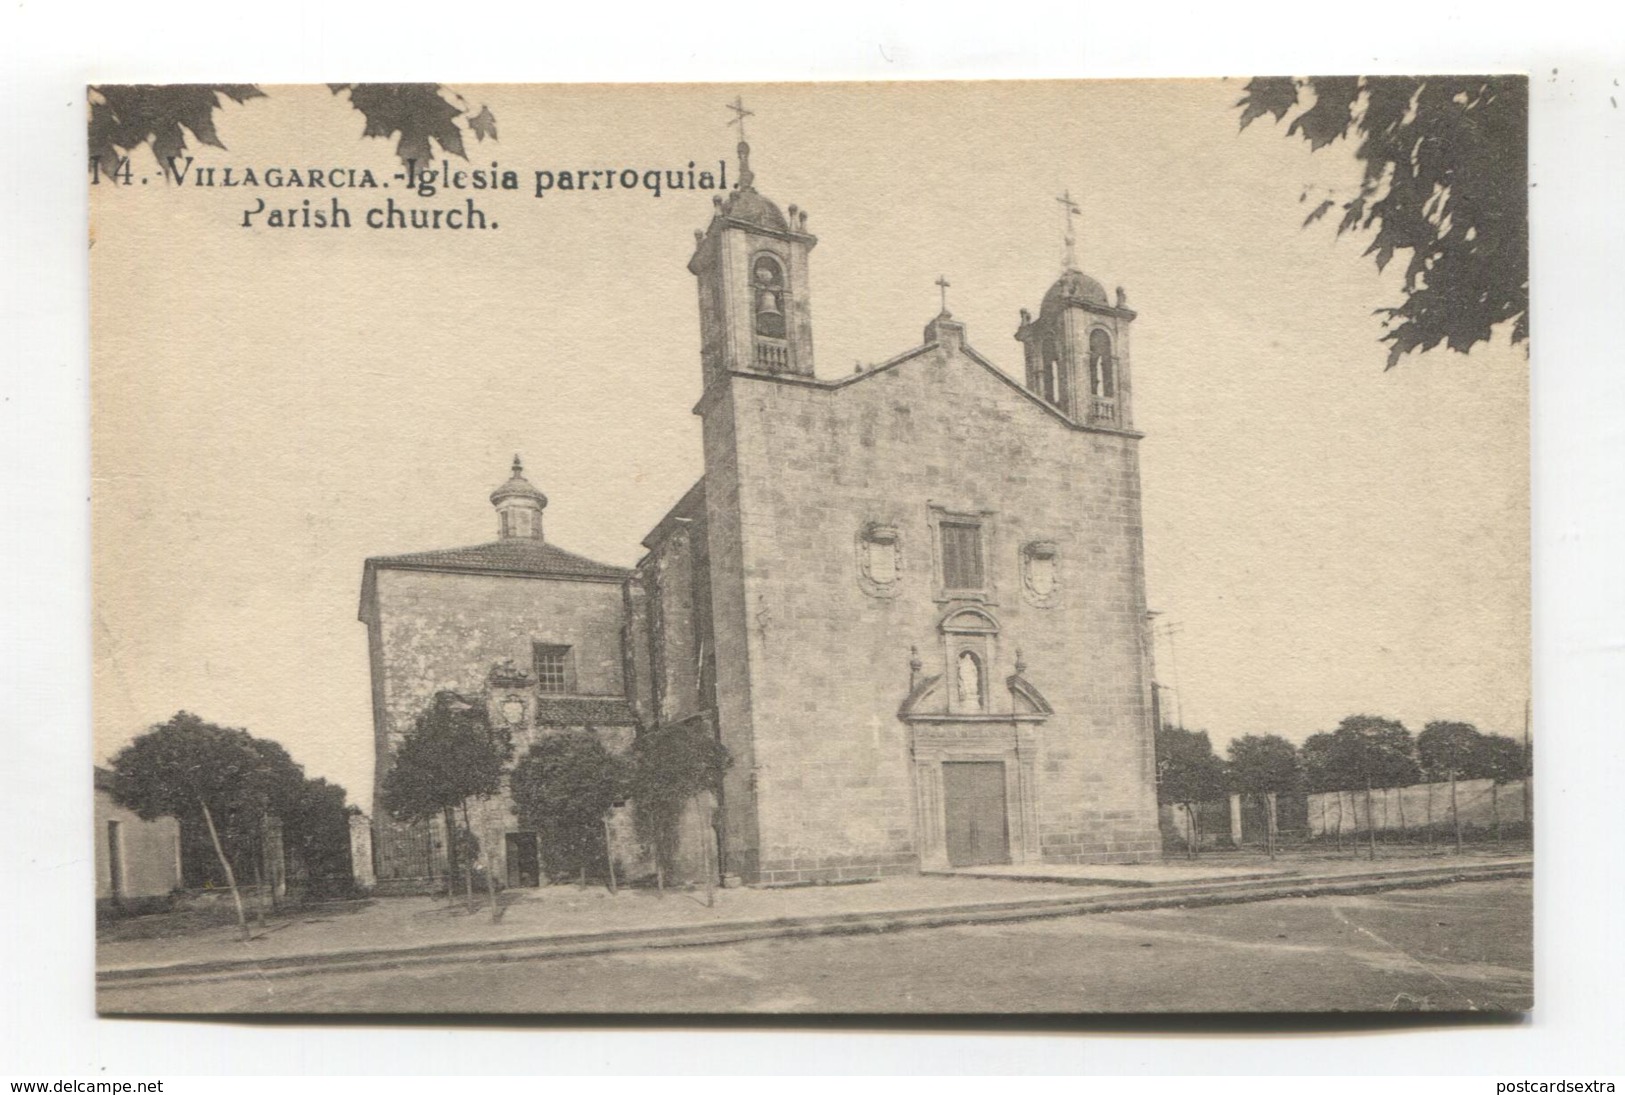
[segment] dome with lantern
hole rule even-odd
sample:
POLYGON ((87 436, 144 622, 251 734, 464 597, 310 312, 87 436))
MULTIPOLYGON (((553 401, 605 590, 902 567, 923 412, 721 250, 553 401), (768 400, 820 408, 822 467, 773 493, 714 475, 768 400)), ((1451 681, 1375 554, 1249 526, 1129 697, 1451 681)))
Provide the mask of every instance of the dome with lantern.
POLYGON ((1109 306, 1109 299, 1102 283, 1074 268, 1067 268, 1046 293, 1041 306, 1044 313, 1069 302, 1079 302, 1100 306, 1109 306))

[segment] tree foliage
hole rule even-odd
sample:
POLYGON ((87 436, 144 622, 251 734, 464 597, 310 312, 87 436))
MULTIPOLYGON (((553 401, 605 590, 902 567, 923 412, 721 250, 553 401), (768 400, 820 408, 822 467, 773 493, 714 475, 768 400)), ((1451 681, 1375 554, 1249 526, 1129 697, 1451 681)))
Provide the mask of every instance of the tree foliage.
POLYGON ((424 821, 463 806, 468 798, 493 795, 500 789, 505 765, 514 753, 511 736, 505 725, 491 723, 483 702, 467 699, 451 691, 438 691, 394 753, 382 785, 382 802, 389 815, 405 823, 424 821))
POLYGON ((1390 345, 1386 368, 1393 368, 1405 354, 1443 344, 1460 353, 1490 339, 1497 325, 1508 324, 1514 345, 1528 339, 1527 79, 1521 76, 1253 78, 1239 101, 1242 130, 1267 113, 1278 122, 1293 113, 1286 135, 1303 137, 1315 151, 1344 138, 1357 142, 1352 152, 1363 167, 1353 196, 1319 201, 1305 220, 1305 226, 1340 208, 1337 234, 1376 229, 1366 251, 1383 270, 1397 253, 1407 252, 1402 304, 1379 309, 1390 345))
POLYGON ((254 793, 268 783, 264 769, 267 759, 246 730, 220 727, 184 710, 133 740, 112 759, 111 793, 115 801, 147 821, 164 816, 201 819, 206 807, 223 823, 233 812, 257 806, 254 793))
POLYGON ((293 810, 283 818, 283 837, 285 846, 303 866, 308 876, 313 879, 341 880, 351 877, 350 820, 355 808, 347 806, 345 788, 322 778, 302 780, 293 810))
POLYGON ((1523 778, 1528 774, 1527 756, 1523 745, 1510 737, 1499 734, 1484 735, 1479 777, 1490 779, 1499 784, 1514 782, 1523 778))
POLYGON ((721 794, 724 775, 733 761, 728 750, 707 727, 697 721, 645 731, 634 741, 631 789, 635 822, 640 838, 651 844, 662 867, 670 868, 675 859, 682 813, 688 802, 701 793, 721 794))
POLYGON ((544 736, 513 769, 510 785, 521 828, 540 831, 547 837, 546 846, 566 852, 571 866, 579 870, 596 860, 600 849, 609 854, 604 845, 603 821, 614 804, 627 798, 631 771, 626 761, 609 750, 597 736, 577 731, 544 736))
POLYGON ((121 151, 127 153, 147 143, 161 167, 186 150, 186 133, 202 144, 224 149, 213 119, 224 98, 240 104, 265 94, 252 84, 224 84, 220 85, 100 85, 89 88, 90 117, 88 126, 89 154, 93 161, 99 161, 103 171, 111 173, 121 151))
MULTIPOLYGON (((147 144, 161 169, 186 150, 188 133, 201 144, 224 149, 215 121, 215 112, 228 100, 241 104, 268 95, 252 83, 213 85, 95 85, 89 88, 89 156, 111 175, 119 158, 147 144)), ((365 120, 362 138, 397 138, 396 152, 403 164, 412 159, 422 166, 435 159, 435 149, 466 159, 461 124, 465 124, 478 140, 497 139, 496 120, 486 104, 475 114, 460 94, 442 84, 328 84, 334 95, 344 94, 365 120)))
POLYGON ((1400 787, 1419 781, 1413 735, 1398 721, 1370 715, 1353 715, 1343 719, 1330 738, 1330 762, 1340 782, 1340 789, 1400 787))
POLYGON ((1417 754, 1422 769, 1430 780, 1441 781, 1454 777, 1458 779, 1474 778, 1484 752, 1484 735, 1472 725, 1464 722, 1434 721, 1428 723, 1416 739, 1417 754))
POLYGON ((1214 753, 1208 733, 1167 726, 1159 730, 1155 736, 1158 798, 1162 804, 1190 804, 1224 797, 1227 792, 1224 765, 1214 753))
POLYGON ((1225 765, 1215 754, 1207 731, 1192 731, 1165 725, 1156 731, 1155 740, 1158 800, 1160 804, 1183 806, 1189 820, 1188 851, 1191 856, 1196 856, 1201 840, 1201 820, 1196 804, 1224 797, 1227 791, 1225 765))
POLYGON ((111 793, 115 801, 148 820, 163 816, 175 817, 182 825, 207 830, 234 899, 243 936, 248 934, 232 861, 241 860, 259 870, 267 824, 273 818, 298 820, 305 778, 302 769, 278 743, 252 737, 246 730, 221 727, 184 710, 135 739, 112 759, 111 793))
POLYGON ((399 136, 395 152, 402 162, 414 161, 421 166, 435 159, 434 147, 437 143, 444 152, 467 159, 457 118, 465 112, 442 96, 440 85, 429 83, 401 84, 328 84, 334 95, 347 94, 350 102, 365 118, 363 138, 399 136))
POLYGON ((1248 735, 1232 740, 1228 747, 1229 762, 1227 767, 1230 789, 1245 794, 1289 793, 1301 788, 1302 778, 1297 748, 1283 736, 1271 735, 1248 735))
POLYGON ((1319 732, 1309 736, 1300 748, 1300 761, 1304 776, 1306 789, 1313 794, 1345 789, 1342 774, 1338 771, 1333 736, 1330 732, 1319 732))

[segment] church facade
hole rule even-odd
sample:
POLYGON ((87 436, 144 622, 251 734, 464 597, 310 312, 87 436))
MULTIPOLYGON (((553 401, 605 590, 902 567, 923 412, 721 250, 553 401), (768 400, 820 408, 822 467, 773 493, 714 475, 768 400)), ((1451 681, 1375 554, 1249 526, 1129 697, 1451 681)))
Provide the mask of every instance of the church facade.
MULTIPOLYGON (((499 539, 471 548, 367 560, 361 605, 372 661, 378 784, 394 746, 436 689, 478 693, 527 740, 560 727, 608 734, 622 748, 634 734, 691 721, 718 735, 733 757, 711 828, 718 871, 754 884, 834 881, 981 864, 1132 862, 1158 855, 1151 650, 1146 603, 1130 343, 1135 313, 1071 263, 1015 331, 1026 358, 1021 382, 977 353, 946 307, 925 326, 920 346, 836 380, 815 375, 807 214, 760 194, 741 141, 739 187, 716 202, 689 264, 699 293, 704 475, 642 542, 647 553, 631 571, 600 565, 558 549, 542 537, 544 499, 519 468, 495 494, 499 539)), ((407 877, 433 851, 433 836, 380 835, 374 845, 380 879, 407 877)), ((511 885, 531 880, 535 835, 509 830, 497 850, 511 885)), ((616 852, 631 866, 639 855, 622 818, 616 852)))

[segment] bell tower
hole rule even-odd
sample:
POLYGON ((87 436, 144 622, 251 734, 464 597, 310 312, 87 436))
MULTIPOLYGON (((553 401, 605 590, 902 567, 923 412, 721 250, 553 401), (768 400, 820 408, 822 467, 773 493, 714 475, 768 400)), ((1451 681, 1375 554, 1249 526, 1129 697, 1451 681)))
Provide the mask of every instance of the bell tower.
POLYGON ((712 219, 705 229, 696 231, 696 250, 687 267, 698 279, 704 384, 707 389, 733 371, 743 371, 811 377, 814 373, 810 309, 808 254, 818 240, 806 231, 807 213, 791 204, 787 217, 776 204, 755 190, 748 143, 744 139, 744 119, 752 114, 738 100, 730 106, 740 131, 738 185, 726 199, 716 195, 712 219))
POLYGON ((1044 297, 1036 320, 1026 308, 1021 310, 1021 323, 1015 337, 1024 344, 1027 388, 1078 423, 1127 430, 1132 429, 1129 329, 1137 314, 1127 307, 1125 291, 1119 286, 1113 303, 1101 283, 1077 269, 1073 217, 1079 210, 1068 192, 1057 199, 1065 211, 1063 272, 1044 297))

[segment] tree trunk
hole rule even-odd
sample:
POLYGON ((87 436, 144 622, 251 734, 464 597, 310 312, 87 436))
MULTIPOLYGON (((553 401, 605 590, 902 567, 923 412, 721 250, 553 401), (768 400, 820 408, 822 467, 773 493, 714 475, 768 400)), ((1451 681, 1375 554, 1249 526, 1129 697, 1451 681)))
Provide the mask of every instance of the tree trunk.
POLYGON ((1498 782, 1492 780, 1491 794, 1492 802, 1492 819, 1494 831, 1494 840, 1498 845, 1501 841, 1501 824, 1498 809, 1498 782))
POLYGON ((1365 792, 1366 814, 1370 859, 1374 862, 1376 858, 1376 842, 1374 818, 1372 812, 1372 789, 1369 779, 1365 792))
POLYGON ((1266 812, 1266 838, 1269 857, 1273 861, 1276 857, 1276 845, 1278 826, 1278 813, 1277 792, 1266 792, 1265 798, 1266 812))
POLYGON ((1452 769, 1450 775, 1450 792, 1451 812, 1454 830, 1455 850, 1458 856, 1462 855, 1462 833, 1459 813, 1457 793, 1456 772, 1452 769))
POLYGON ((1399 819, 1402 836, 1401 843, 1405 843, 1408 836, 1408 828, 1406 820, 1404 805, 1404 788, 1401 787, 1396 790, 1399 819))
POLYGON ((1193 859, 1197 856, 1199 841, 1199 824, 1194 804, 1186 801, 1185 806, 1187 812, 1188 822, 1187 844, 1188 858, 1193 859))
POLYGON ((454 807, 443 807, 442 816, 445 834, 447 862, 446 891, 448 907, 455 901, 455 883, 459 858, 457 844, 456 816, 454 807))
MULTIPOLYGON (((466 904, 466 909, 471 915, 475 910, 475 903, 472 878, 474 863, 474 856, 470 854, 465 857, 464 869, 466 904)), ((460 804, 463 817, 463 829, 459 836, 459 841, 465 839, 464 834, 470 835, 468 807, 466 799, 460 804)), ((468 849, 471 854, 473 849, 468 849)))
POLYGON ((245 910, 236 882, 234 871, 223 849, 207 803, 200 799, 204 819, 214 848, 224 870, 228 884, 232 894, 241 935, 241 941, 247 943, 250 937, 245 910))
POLYGON ((1433 784, 1431 778, 1426 784, 1426 817, 1425 840, 1427 845, 1431 847, 1433 843, 1433 826, 1434 822, 1433 807, 1433 784))
POLYGON ((608 889, 611 895, 617 894, 617 882, 613 857, 609 819, 607 815, 601 819, 604 838, 608 883, 608 889))
POLYGON ((701 815, 698 819, 700 832, 701 871, 705 881, 706 907, 714 907, 714 882, 710 865, 708 826, 701 815))
MULTIPOLYGON (((498 845, 494 839, 492 833, 488 831, 486 835, 485 852, 485 857, 487 865, 486 876, 488 894, 491 904, 491 923, 499 922, 501 913, 495 882, 495 875, 494 850, 498 845)), ((490 814, 486 813, 488 820, 490 814)))
MULTIPOLYGON (((276 859, 267 852, 266 868, 270 883, 270 907, 274 913, 280 909, 282 900, 286 897, 287 867, 286 838, 281 819, 278 819, 276 852, 281 859, 280 868, 276 859), (282 883, 279 888, 279 877, 282 883)), ((270 821, 268 817, 265 825, 269 827, 270 821)))
POLYGON ((265 906, 265 887, 264 882, 262 856, 256 856, 253 861, 256 890, 255 911, 257 925, 263 929, 266 925, 265 906))

